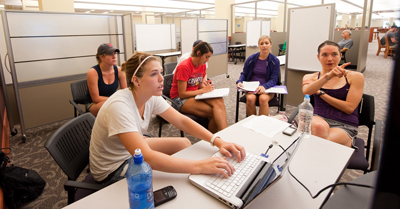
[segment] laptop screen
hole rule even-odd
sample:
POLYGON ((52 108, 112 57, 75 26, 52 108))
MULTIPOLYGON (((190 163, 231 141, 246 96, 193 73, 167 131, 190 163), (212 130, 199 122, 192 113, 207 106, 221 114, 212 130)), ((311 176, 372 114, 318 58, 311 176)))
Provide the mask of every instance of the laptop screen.
POLYGON ((281 176, 287 169, 297 147, 304 135, 302 135, 295 139, 291 145, 286 149, 274 160, 272 164, 266 163, 250 186, 246 193, 243 195, 242 199, 244 203, 243 207, 250 203, 254 198, 260 194, 270 185, 281 176))

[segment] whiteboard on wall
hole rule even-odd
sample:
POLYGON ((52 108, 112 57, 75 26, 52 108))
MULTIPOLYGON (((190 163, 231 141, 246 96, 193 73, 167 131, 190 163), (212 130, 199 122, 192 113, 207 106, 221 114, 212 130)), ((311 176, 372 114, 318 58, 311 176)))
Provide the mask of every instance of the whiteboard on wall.
POLYGON ((257 20, 253 20, 251 21, 247 21, 246 24, 246 43, 248 47, 257 47, 258 45, 258 40, 261 34, 261 21, 257 20))
POLYGON ((197 24, 197 19, 181 19, 181 30, 180 28, 181 34, 181 54, 184 54, 192 51, 193 43, 198 39, 197 37, 198 33, 197 24))
POLYGON ((327 4, 325 5, 312 6, 310 7, 294 8, 289 10, 289 16, 287 48, 287 58, 286 63, 289 69, 314 72, 321 70, 321 65, 317 58, 317 47, 323 42, 327 40, 333 40, 333 36, 334 24, 333 25, 335 8, 334 4, 327 4), (311 25, 313 29, 309 29, 311 25))
POLYGON ((262 21, 262 28, 261 35, 266 35, 270 36, 271 26, 271 21, 269 20, 264 20, 266 21, 262 21))
POLYGON ((135 24, 136 49, 138 51, 147 51, 145 52, 163 50, 176 49, 176 39, 175 24, 135 24))

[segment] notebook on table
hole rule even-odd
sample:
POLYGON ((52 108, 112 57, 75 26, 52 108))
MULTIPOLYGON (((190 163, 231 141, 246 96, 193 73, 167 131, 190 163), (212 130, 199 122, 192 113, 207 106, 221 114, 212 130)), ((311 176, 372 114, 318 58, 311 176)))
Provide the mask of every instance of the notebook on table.
MULTIPOLYGON (((263 156, 259 156, 251 153, 246 153, 246 158, 241 163, 237 163, 236 157, 229 158, 225 156, 228 161, 235 167, 235 171, 232 176, 226 179, 223 175, 219 174, 208 175, 206 174, 191 174, 189 177, 190 182, 199 188, 232 208, 243 208, 251 202, 256 197, 280 179, 286 170, 297 149, 300 142, 302 141, 303 135, 301 135, 289 146, 271 163, 269 159, 263 156)), ((218 152, 212 156, 223 156, 218 152)), ((273 147, 276 149, 280 147, 273 147)))

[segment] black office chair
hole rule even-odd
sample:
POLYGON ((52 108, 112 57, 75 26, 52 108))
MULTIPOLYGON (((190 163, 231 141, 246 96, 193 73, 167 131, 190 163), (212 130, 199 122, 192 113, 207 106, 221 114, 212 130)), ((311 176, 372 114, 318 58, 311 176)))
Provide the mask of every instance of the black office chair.
POLYGON ((81 183, 76 180, 89 163, 89 147, 91 134, 95 118, 92 114, 86 113, 72 119, 58 129, 50 138, 46 143, 45 147, 49 152, 53 158, 67 176, 68 180, 64 184, 64 188, 68 193, 68 205, 104 187, 96 182, 90 172, 81 183))
POLYGON ((172 63, 168 63, 164 64, 164 75, 171 74, 172 74, 177 65, 177 62, 170 62, 172 63))
POLYGON ((282 54, 283 50, 282 49, 284 44, 278 44, 279 49, 278 56, 283 55, 283 52, 282 54))
POLYGON ((71 91, 73 99, 68 101, 74 106, 74 118, 78 115, 84 114, 85 112, 89 112, 89 104, 93 102, 92 101, 89 93, 87 84, 87 80, 82 80, 80 81, 74 82, 70 84, 71 86, 71 91), (82 110, 78 105, 79 104, 80 104, 84 105, 85 109, 85 111, 82 110))
MULTIPOLYGON (((358 147, 351 158, 347 168, 361 170, 365 173, 372 171, 377 170, 379 161, 381 145, 381 139, 382 121, 378 120, 374 121, 375 108, 374 101, 374 97, 370 95, 364 94, 359 105, 359 126, 364 126, 368 127, 368 138, 365 145, 365 140, 358 137, 356 137, 355 142, 355 146, 358 147), (374 138, 372 142, 372 132, 375 125, 374 138), (371 145, 373 145, 372 148, 372 153, 371 150, 371 145)), ((298 113, 298 107, 289 118, 287 122, 291 123, 298 113)), ((314 105, 313 101, 310 102, 314 105)))
POLYGON ((346 58, 346 51, 344 52, 342 52, 341 61, 340 59, 340 64, 342 64, 347 63, 346 58))
MULTIPOLYGON (((269 101, 269 107, 278 107, 278 108, 277 112, 281 111, 285 111, 285 106, 284 108, 283 100, 284 94, 275 94, 274 98, 269 101)), ((239 102, 247 103, 246 102, 246 97, 244 94, 244 92, 237 91, 236 106, 236 111, 235 122, 238 122, 239 114, 239 102), (240 96, 241 95, 243 96, 240 96)), ((282 85, 281 78, 281 72, 279 71, 278 81, 277 85, 282 85)), ((259 106, 259 102, 257 99, 256 104, 256 106, 259 106)))
MULTIPOLYGON (((176 109, 178 109, 177 106, 178 106, 175 101, 173 101, 170 97, 170 91, 172 86, 173 80, 173 74, 169 74, 164 76, 164 81, 163 98, 170 102, 172 107, 176 109)), ((204 117, 201 117, 194 115, 180 112, 184 115, 185 115, 198 123, 207 129, 208 129, 208 125, 209 119, 204 117)), ((166 122, 164 119, 159 116, 158 116, 160 120, 159 129, 159 137, 161 137, 162 127, 163 123, 166 122)), ((184 137, 184 132, 182 131, 180 131, 181 135, 181 137, 184 137)))

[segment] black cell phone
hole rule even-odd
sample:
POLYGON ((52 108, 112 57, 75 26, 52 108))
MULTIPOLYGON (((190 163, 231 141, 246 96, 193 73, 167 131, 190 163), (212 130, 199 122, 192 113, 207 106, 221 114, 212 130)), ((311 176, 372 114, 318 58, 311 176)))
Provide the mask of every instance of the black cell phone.
POLYGON ((155 207, 169 201, 173 199, 177 196, 177 193, 175 189, 171 186, 168 186, 153 192, 153 195, 155 207))
POLYGON ((298 129, 292 126, 291 126, 287 127, 287 128, 283 130, 283 134, 285 134, 289 136, 292 136, 296 131, 298 129))

